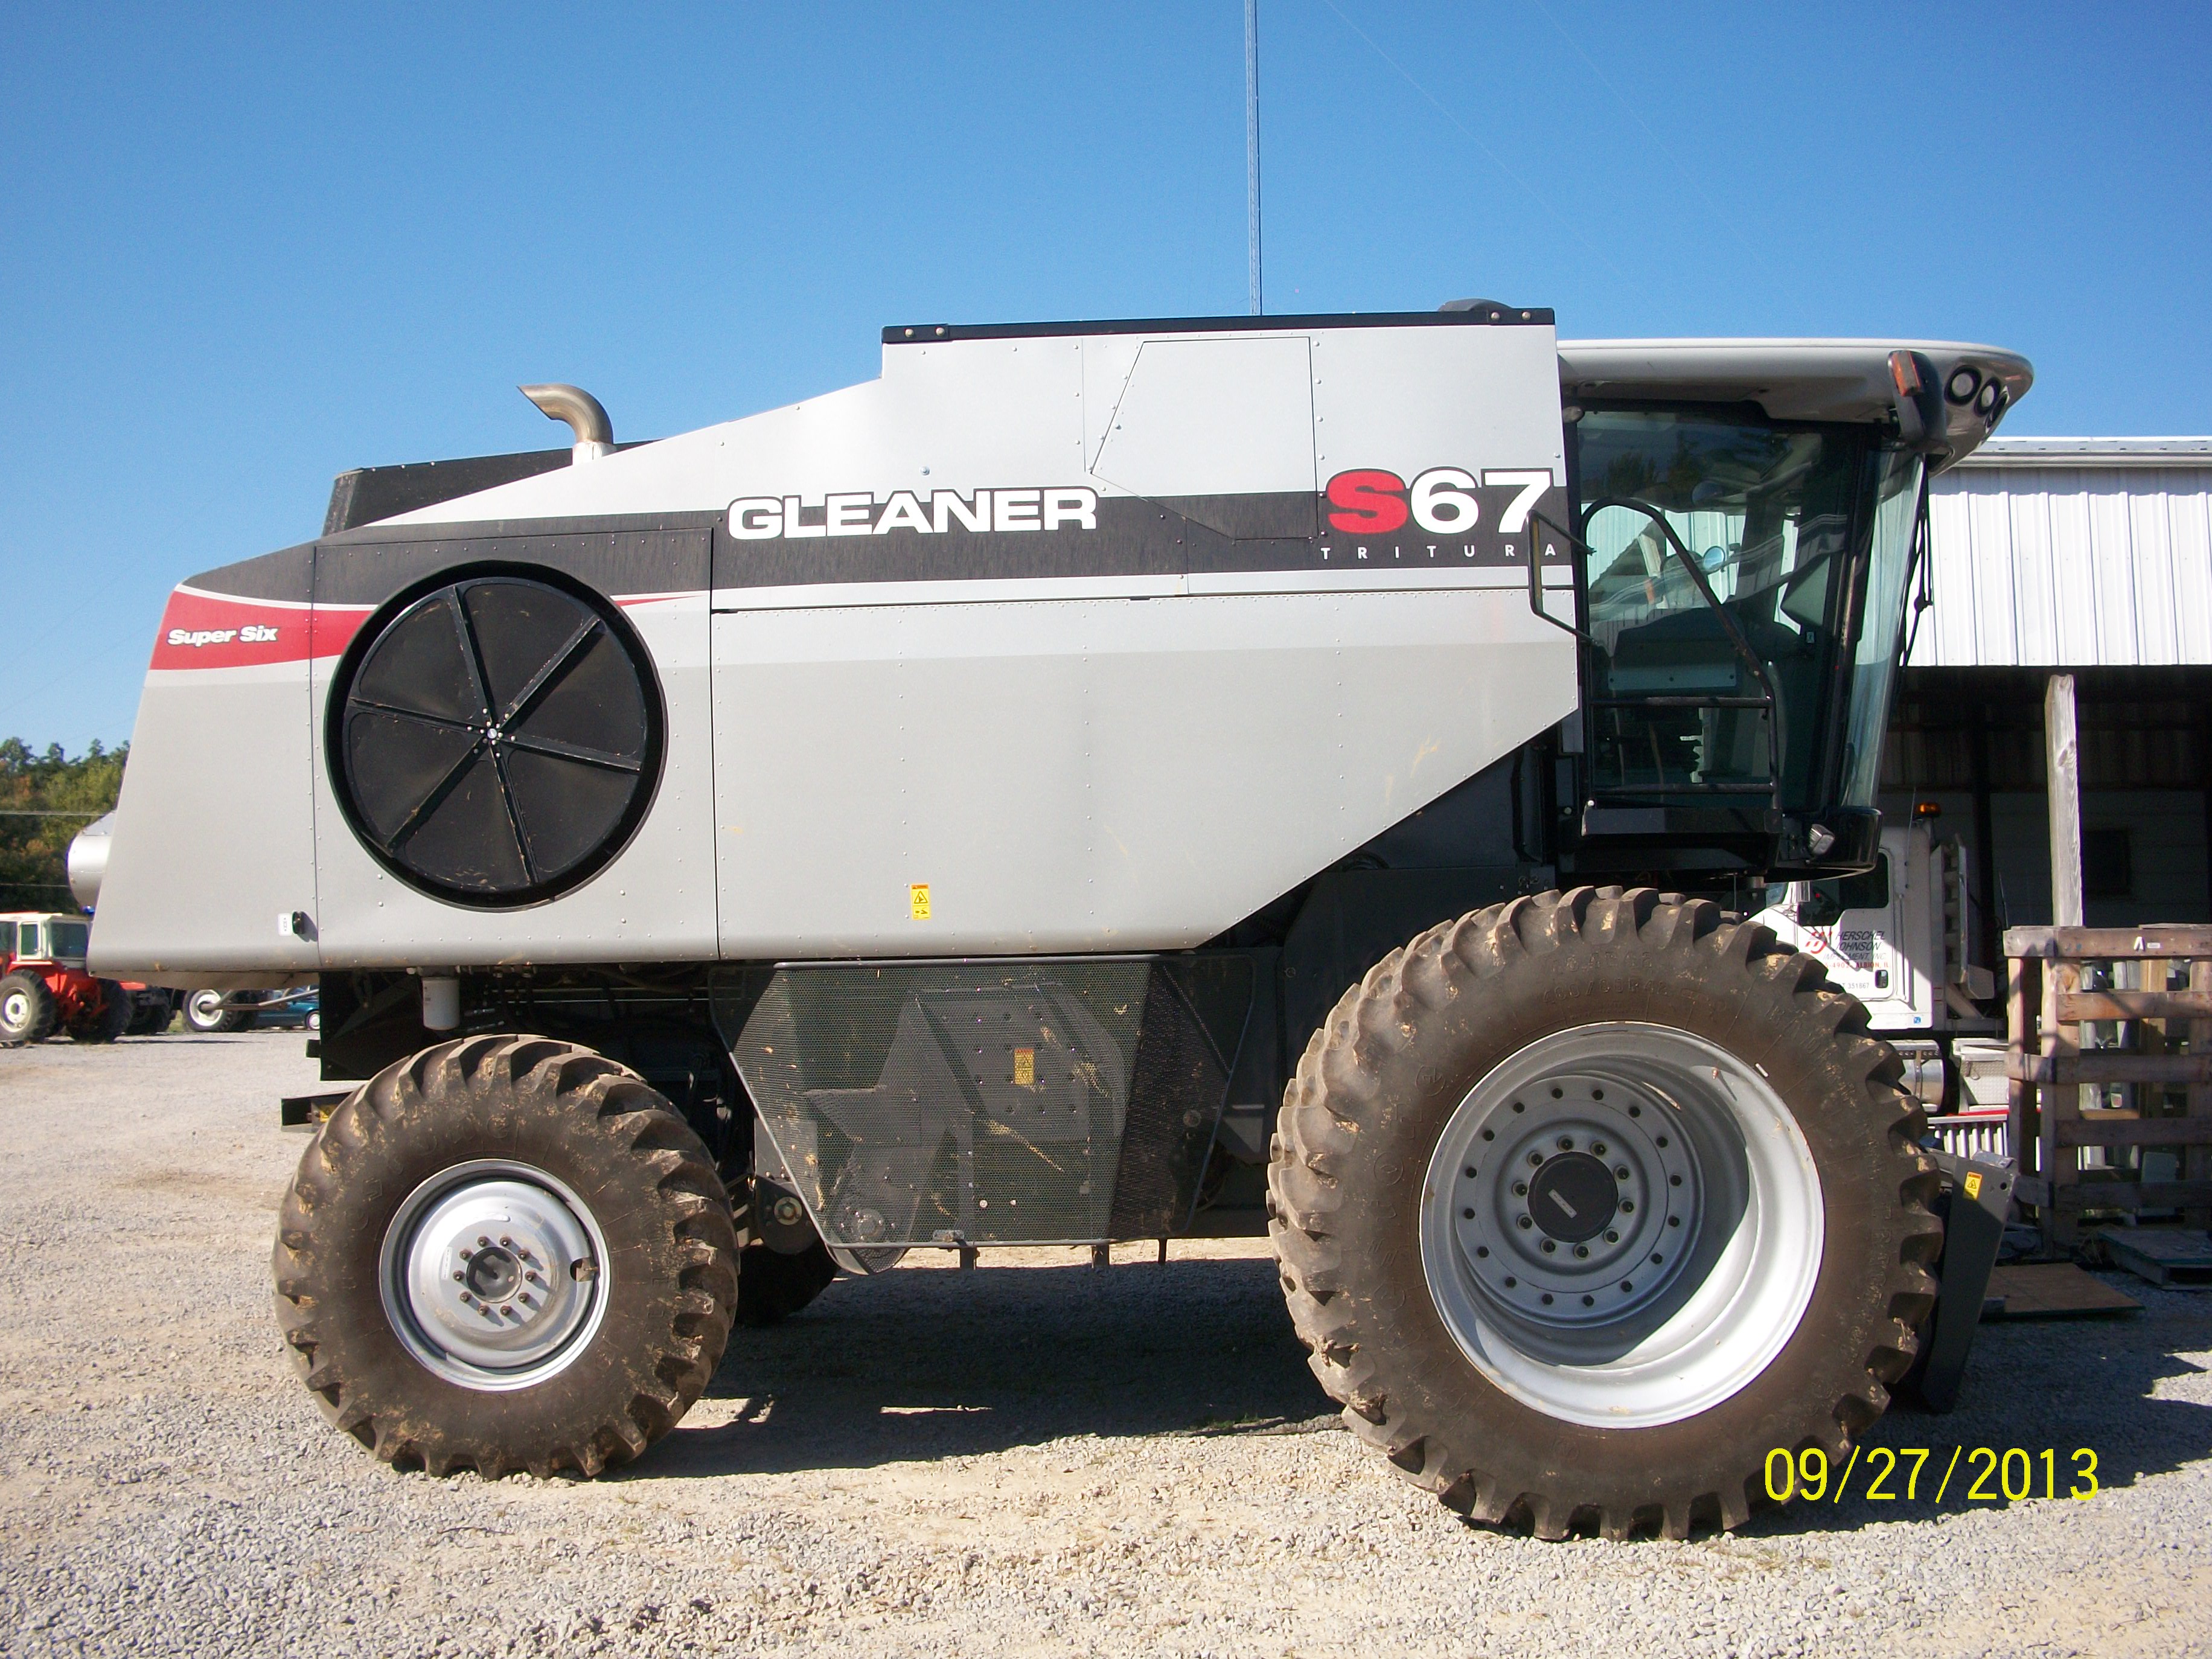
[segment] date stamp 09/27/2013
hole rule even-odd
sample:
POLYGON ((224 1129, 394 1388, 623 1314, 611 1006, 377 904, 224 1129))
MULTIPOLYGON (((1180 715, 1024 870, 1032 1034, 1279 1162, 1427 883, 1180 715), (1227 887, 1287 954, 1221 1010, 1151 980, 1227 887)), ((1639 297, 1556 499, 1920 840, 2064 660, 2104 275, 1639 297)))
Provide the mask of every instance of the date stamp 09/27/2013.
POLYGON ((2088 1499, 2100 1492, 2095 1451, 1954 1447, 1947 1462, 1930 1448, 1855 1448, 1839 1473, 1821 1449, 1775 1449, 1768 1454, 1765 1467, 1765 1493, 1774 1501, 1841 1502, 1856 1476, 1856 1495, 1864 1500, 1942 1504, 1947 1499, 1965 1504, 2018 1502, 2032 1498, 2088 1499))

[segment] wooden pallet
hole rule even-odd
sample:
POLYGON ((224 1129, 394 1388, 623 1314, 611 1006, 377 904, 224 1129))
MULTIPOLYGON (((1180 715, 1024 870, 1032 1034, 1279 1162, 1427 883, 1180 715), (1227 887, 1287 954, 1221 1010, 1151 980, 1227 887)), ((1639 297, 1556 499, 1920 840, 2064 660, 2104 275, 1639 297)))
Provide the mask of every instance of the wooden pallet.
POLYGON ((2113 1263, 2155 1285, 2170 1289, 2212 1288, 2212 1237, 2203 1232, 2166 1228, 2109 1228, 2100 1236, 2103 1249, 2113 1263))
POLYGON ((1984 1306, 1984 1320, 2021 1320, 2107 1316, 2140 1310, 2142 1304, 2071 1264, 2071 1262, 2001 1265, 1992 1269, 1984 1306), (1987 1304, 1998 1301, 2002 1305, 1993 1312, 1987 1304))
POLYGON ((2065 1249, 2081 1241, 2083 1212, 2179 1209, 2189 1227, 2212 1225, 2212 928, 2195 926, 2148 926, 2134 929, 2034 927, 2008 929, 2008 1139, 2021 1172, 2014 1197, 2035 1211, 2047 1246, 2065 1249), (2179 1152, 2180 1179, 2166 1182, 2082 1180, 2081 1153, 2086 1148, 2169 1147, 2179 1152), (2085 1026, 2112 1022, 2135 1028, 2135 1048, 2100 1049, 2087 1044, 2085 1026), (2115 975, 2163 988, 2085 989, 2087 969, 2100 963, 2113 964, 2115 975), (2100 1097, 2108 1085, 2130 1085, 2130 1108, 2114 1111, 2082 1104, 2085 1085, 2100 1097), (2185 1091, 2185 1113, 2164 1116, 2145 1108, 2171 1086, 2185 1091), (2176 970, 2185 971, 2185 989, 2166 985, 2176 970), (2153 1024, 2164 1028, 2147 1047, 2143 1032, 2153 1024))

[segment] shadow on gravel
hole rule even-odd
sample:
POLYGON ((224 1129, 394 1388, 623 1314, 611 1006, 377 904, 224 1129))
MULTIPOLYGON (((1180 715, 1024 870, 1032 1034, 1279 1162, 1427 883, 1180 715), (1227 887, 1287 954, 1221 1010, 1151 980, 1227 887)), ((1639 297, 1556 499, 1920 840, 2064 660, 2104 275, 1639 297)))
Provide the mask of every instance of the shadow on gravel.
POLYGON ((871 1278, 840 1278, 806 1310, 777 1328, 736 1330, 708 1399, 744 1399, 746 1407, 726 1426, 677 1429, 628 1479, 842 1468, 994 1452, 1066 1437, 1282 1431, 1334 1416, 1291 1328, 1273 1261, 1262 1259, 950 1271, 903 1268, 871 1278))
MULTIPOLYGON (((2212 1457, 2212 1402, 2152 1396, 2161 1381, 2203 1374, 2199 1358, 2212 1349, 2212 1293, 2163 1292, 2123 1274, 2103 1275, 2145 1303, 2141 1314, 2091 1320, 2002 1322, 1984 1325, 1978 1334, 1958 1407, 1943 1416, 1901 1402, 1872 1428, 1839 1500, 1832 1477, 1827 1498, 1765 1513, 1746 1530, 1750 1536, 1853 1531, 1866 1525, 2008 1505, 2000 1474, 1989 1474, 1979 1489, 1994 1499, 1969 1496, 1989 1461, 1974 1459, 1975 1448, 1987 1448, 2000 1459, 2012 1447, 2028 1454, 2033 1501, 2045 1496, 2045 1449, 2056 1453, 2050 1473, 2059 1498, 2065 1499, 2086 1463, 2075 1459, 2079 1449, 2094 1452, 2096 1484, 2104 1492, 2212 1457), (1929 1449, 1916 1498, 1905 1495, 1909 1458, 1887 1482, 1895 1498, 1870 1501, 1863 1492, 1882 1461, 1869 1458, 1877 1447, 1929 1449), (1934 1498, 1957 1448, 1964 1448, 1939 1504, 1934 1498)), ((2021 1490, 2020 1463, 2013 1460, 2014 1491, 2021 1490)), ((2094 1498, 2079 1507, 2094 1516, 2094 1498)))

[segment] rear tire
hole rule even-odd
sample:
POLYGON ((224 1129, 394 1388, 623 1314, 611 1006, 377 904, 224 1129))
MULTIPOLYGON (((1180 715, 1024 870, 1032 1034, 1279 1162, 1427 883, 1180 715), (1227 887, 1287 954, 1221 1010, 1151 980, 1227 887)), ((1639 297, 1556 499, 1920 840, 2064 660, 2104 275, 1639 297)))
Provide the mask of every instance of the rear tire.
POLYGON ((102 999, 99 1010, 68 1027, 68 1036, 74 1042, 94 1044, 111 1044, 123 1036, 133 1018, 133 999, 119 982, 110 980, 96 981, 102 999))
POLYGON ((134 998, 134 1012, 125 1034, 131 1036, 156 1036, 165 1033, 175 1012, 174 1004, 167 991, 150 990, 134 998))
POLYGON ((1374 968, 1313 1036, 1286 1096, 1270 1170, 1270 1224, 1295 1325, 1348 1424, 1407 1477, 1474 1519, 1527 1528, 1545 1537, 1737 1527, 1764 1504, 1766 1454, 1818 1444, 1834 1460, 1883 1409, 1915 1352, 1942 1233, 1928 1206, 1937 1177, 1916 1146, 1923 1114, 1900 1088, 1895 1053, 1867 1036, 1865 1011, 1760 925, 1728 921, 1711 902, 1638 890, 1583 889, 1515 901, 1433 929, 1374 968))
POLYGON ((817 1241, 803 1253, 787 1255, 760 1243, 747 1246, 743 1255, 737 1313, 738 1322, 749 1327, 763 1327, 777 1323, 802 1310, 834 1280, 839 1270, 826 1247, 817 1241))
POLYGON ((256 1018, 252 1009, 224 1006, 222 992, 204 989, 189 992, 185 998, 183 1013, 187 1028, 203 1035, 234 1033, 251 1028, 256 1018))
POLYGON ((13 1047, 41 1042, 52 1035, 58 1019, 58 1003, 43 979, 35 974, 19 970, 0 977, 0 1047, 13 1047))
POLYGON ((586 1049, 544 1038, 493 1036, 443 1043, 386 1069, 337 1108, 312 1140, 283 1204, 273 1262, 278 1316, 298 1369, 326 1417, 387 1462, 440 1474, 469 1467, 492 1479, 515 1470, 596 1474, 635 1457, 678 1421, 708 1383, 725 1347, 737 1296, 738 1245, 726 1196, 705 1147, 664 1098, 629 1070, 586 1049))

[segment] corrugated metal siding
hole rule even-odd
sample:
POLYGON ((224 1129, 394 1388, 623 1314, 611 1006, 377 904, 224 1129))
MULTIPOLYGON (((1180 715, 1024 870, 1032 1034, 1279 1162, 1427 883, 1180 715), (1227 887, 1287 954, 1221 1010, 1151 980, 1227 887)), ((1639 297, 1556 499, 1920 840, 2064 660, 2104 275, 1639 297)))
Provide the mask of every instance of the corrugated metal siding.
POLYGON ((1913 666, 2144 666, 2212 664, 2212 465, 1961 465, 1936 480, 1930 506, 1935 605, 1922 621, 1910 661, 1913 666))

